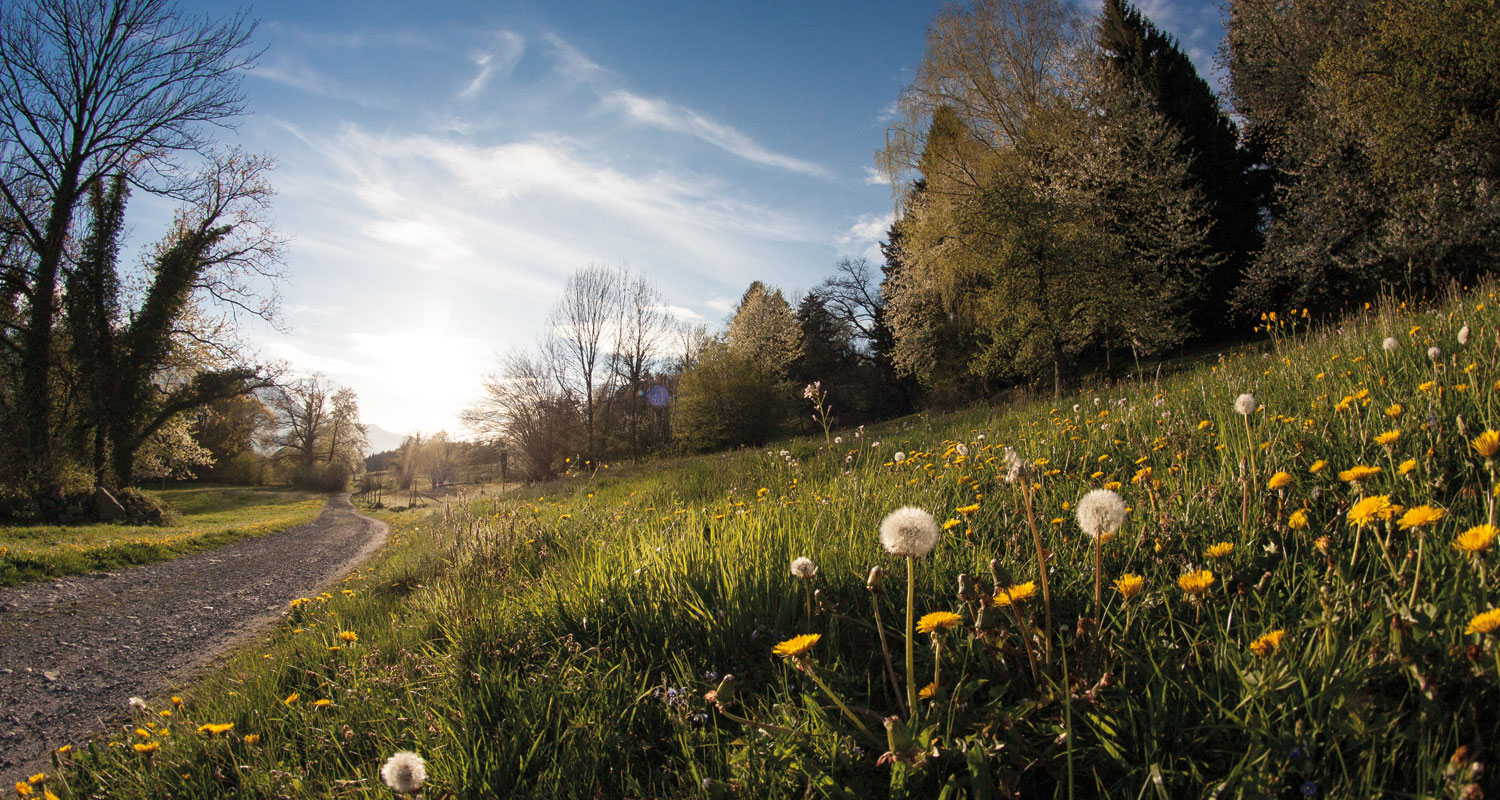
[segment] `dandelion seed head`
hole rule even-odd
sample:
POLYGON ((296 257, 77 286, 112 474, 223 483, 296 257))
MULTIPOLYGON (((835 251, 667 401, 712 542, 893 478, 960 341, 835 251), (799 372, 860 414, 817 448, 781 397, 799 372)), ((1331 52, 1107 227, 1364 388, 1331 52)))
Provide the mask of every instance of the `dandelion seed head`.
POLYGON ((940 533, 939 524, 929 512, 917 507, 907 506, 896 509, 885 517, 880 526, 880 538, 885 549, 893 555, 909 557, 923 557, 929 554, 937 543, 940 533))
POLYGON ((1428 348, 1427 353, 1429 359, 1435 361, 1439 359, 1441 355, 1441 349, 1435 345, 1428 348))
POLYGON ((791 574, 799 579, 808 580, 814 577, 817 573, 818 569, 812 560, 806 557, 798 557, 791 562, 791 574))
POLYGON ((1234 403, 1234 407, 1235 411, 1243 416, 1247 416, 1256 410, 1258 404, 1253 394, 1247 393, 1243 393, 1238 396, 1234 403))
POLYGON ((1463 325, 1458 332, 1457 337, 1457 341, 1460 346, 1467 346, 1470 336, 1470 329, 1468 325, 1463 325))
POLYGON ((1125 521, 1127 510, 1125 502, 1117 493, 1108 489, 1098 489, 1088 492, 1078 503, 1076 514, 1081 529, 1090 536, 1111 535, 1117 533, 1125 521))
POLYGON ((401 794, 413 795, 420 791, 427 778, 425 761, 416 753, 408 751, 399 751, 392 755, 382 766, 380 772, 381 778, 392 791, 401 794))
POLYGON ((128 700, 129 707, 134 710, 144 712, 147 708, 145 701, 139 697, 130 697, 128 700))
POLYGON ((894 454, 893 459, 895 463, 902 463, 906 459, 906 455, 903 451, 899 451, 894 454))
POLYGON ((1399 341, 1394 337, 1386 337, 1383 342, 1383 349, 1389 353, 1394 353, 1399 347, 1399 341))

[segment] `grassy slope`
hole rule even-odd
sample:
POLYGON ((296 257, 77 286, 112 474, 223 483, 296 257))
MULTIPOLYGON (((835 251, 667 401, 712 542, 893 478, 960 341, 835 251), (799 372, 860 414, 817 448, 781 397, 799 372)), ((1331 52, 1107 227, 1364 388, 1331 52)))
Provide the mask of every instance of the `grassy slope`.
POLYGON ((326 501, 326 495, 309 492, 225 486, 198 486, 146 492, 179 510, 182 519, 168 526, 137 526, 112 524, 0 526, 0 586, 14 585, 35 580, 165 560, 219 546, 248 537, 277 532, 309 522, 317 516, 326 501))
MULTIPOLYGON (((1446 771, 1459 746, 1479 756, 1496 732, 1500 655, 1487 637, 1463 632, 1471 617, 1497 601, 1485 574, 1493 553, 1465 556, 1450 545, 1458 533, 1492 518, 1494 475, 1467 440, 1497 423, 1500 335, 1490 289, 1427 313, 1371 312, 1310 337, 1284 338, 1165 381, 1010 409, 898 420, 824 451, 821 439, 786 443, 788 454, 746 451, 613 470, 609 477, 517 502, 485 499, 440 515, 391 515, 397 536, 350 588, 299 608, 275 634, 193 689, 167 724, 175 735, 142 737, 128 729, 75 760, 54 790, 80 797, 106 788, 111 797, 275 797, 300 792, 383 797, 376 770, 394 749, 414 749, 430 760, 430 797, 938 796, 984 796, 1009 790, 1045 796, 1302 797, 1446 796, 1462 789, 1467 771, 1446 771), (973 610, 953 593, 959 573, 976 574, 986 590, 994 557, 1004 584, 1036 579, 1036 559, 1017 491, 1000 478, 999 445, 1013 445, 1045 474, 1034 500, 1051 561, 1056 660, 1034 680, 1013 616, 982 638, 963 628, 945 633, 938 696, 921 702, 924 755, 881 764, 882 737, 864 738, 804 674, 771 655, 772 645, 810 627, 823 635, 807 664, 850 704, 895 714, 864 587, 864 572, 877 563, 902 578, 904 566, 880 549, 875 530, 888 511, 912 503, 959 521, 916 567, 916 612, 973 610), (1093 551, 1071 516, 1080 495, 1114 481, 1133 509, 1123 534, 1103 549, 1105 582, 1129 571, 1144 576, 1145 591, 1128 603, 1108 587, 1103 620, 1092 625, 1093 551), (1434 526, 1407 532, 1391 521, 1355 530, 1344 514, 1361 493, 1447 510, 1434 526), (717 713, 700 698, 728 671, 739 677, 732 713, 799 731, 761 736, 717 713), (1262 407, 1249 418, 1257 467, 1247 510, 1239 476, 1250 446, 1234 397, 1252 390, 1262 407), (809 624, 805 591, 786 567, 801 554, 818 562, 820 599, 809 624), (1175 584, 1188 565, 1212 567, 1217 581, 1194 603, 1175 584), (1357 487, 1336 474, 1359 463, 1384 469, 1357 487), (1279 648, 1258 656, 1248 645, 1270 630, 1286 631, 1279 648), (1287 471, 1293 484, 1275 493, 1264 488, 1273 471, 1287 471), (193 733, 204 722, 235 723, 221 736, 193 733), (1208 560, 1207 547, 1232 542, 1232 554, 1208 560), (1292 531, 1288 517, 1305 508, 1309 526, 1292 531), (1394 428, 1402 437, 1388 448, 1372 438, 1394 428), (1465 321, 1473 333, 1467 349, 1453 341, 1465 321), (1401 342, 1394 355, 1380 349, 1389 334, 1401 342), (1424 353, 1434 343, 1444 351, 1435 366, 1424 353)), ((903 582, 893 579, 880 602, 900 672, 903 582)), ((925 635, 916 643, 918 684, 932 679, 933 652, 925 635)), ((1028 601, 1022 618, 1033 633, 1044 624, 1041 603, 1028 601)))

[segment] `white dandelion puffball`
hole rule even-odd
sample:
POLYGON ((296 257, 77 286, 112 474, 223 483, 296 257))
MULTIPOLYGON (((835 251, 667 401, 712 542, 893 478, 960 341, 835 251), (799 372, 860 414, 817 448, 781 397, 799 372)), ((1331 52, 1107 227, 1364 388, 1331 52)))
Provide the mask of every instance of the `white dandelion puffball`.
POLYGON ((807 580, 813 578, 817 573, 818 569, 812 560, 806 557, 798 557, 793 560, 790 567, 792 575, 800 579, 807 580))
POLYGON ((1384 350, 1389 353, 1394 353, 1399 347, 1399 341, 1394 337, 1386 337, 1384 340, 1382 345, 1384 350))
POLYGON ((930 513, 917 507, 905 506, 890 513, 880 524, 880 538, 885 549, 893 555, 909 557, 924 557, 932 551, 940 535, 939 525, 930 513))
POLYGON ((1254 412, 1258 404, 1253 394, 1245 393, 1238 396, 1234 403, 1234 407, 1237 413, 1246 416, 1254 412))
POLYGON ((128 704, 131 709, 143 712, 147 710, 147 706, 145 702, 142 698, 133 696, 128 699, 128 704))
POLYGON ((901 451, 897 451, 894 455, 893 459, 895 463, 899 463, 903 462, 906 458, 906 454, 901 451))
POLYGON ((833 439, 835 445, 842 444, 843 440, 841 436, 837 436, 833 439))
POLYGON ((1012 448, 1007 447, 1004 453, 1005 477, 1006 482, 1013 484, 1023 479, 1029 479, 1029 465, 1023 460, 1018 455, 1012 448))
POLYGON ((417 754, 409 751, 399 751, 390 757, 381 768, 380 775, 385 784, 395 793, 413 795, 420 791, 426 779, 425 761, 417 754))
POLYGON ((1090 536, 1112 535, 1118 532, 1125 520, 1127 513, 1125 501, 1116 492, 1106 489, 1095 489, 1086 494, 1079 502, 1077 508, 1077 519, 1082 530, 1090 536))
POLYGON ((982 433, 977 435, 976 440, 979 442, 984 442, 986 439, 986 435, 982 433))
POLYGON ((1467 346, 1470 335, 1470 329, 1466 324, 1460 328, 1457 334, 1457 341, 1460 346, 1467 346))
POLYGON ((969 448, 964 444, 960 443, 955 448, 957 453, 961 456, 967 457, 969 454, 969 448))
POLYGON ((1438 360, 1441 355, 1441 350, 1436 346, 1430 346, 1427 352, 1429 359, 1434 361, 1438 360))

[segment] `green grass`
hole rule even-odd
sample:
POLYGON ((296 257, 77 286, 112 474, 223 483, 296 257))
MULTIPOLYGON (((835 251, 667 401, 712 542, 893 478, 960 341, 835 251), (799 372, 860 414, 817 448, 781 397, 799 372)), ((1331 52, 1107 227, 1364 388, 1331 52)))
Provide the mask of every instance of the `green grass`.
POLYGON ((169 525, 157 526, 108 524, 0 526, 0 587, 43 579, 156 562, 217 547, 242 539, 281 531, 315 520, 327 500, 324 494, 300 491, 224 486, 197 486, 144 492, 180 511, 180 519, 169 525))
POLYGON ((1475 777, 1462 753, 1483 759, 1500 726, 1500 652, 1489 635, 1465 633, 1472 617, 1500 602, 1489 576, 1495 548, 1471 556, 1452 546, 1459 533, 1493 520, 1496 470, 1469 442, 1499 422, 1500 322, 1490 287, 1422 311, 1380 307, 1309 335, 1278 325, 1271 340, 1160 381, 1016 406, 896 420, 824 450, 821 435, 769 448, 622 467, 518 499, 489 497, 436 513, 386 513, 397 533, 371 565, 340 589, 295 609, 277 631, 186 692, 166 738, 125 728, 89 749, 74 750, 50 785, 63 797, 385 796, 378 767, 394 750, 415 750, 429 761, 428 797, 1309 797, 1458 797, 1475 777), (876 530, 885 514, 911 504, 954 522, 931 555, 914 562, 915 612, 956 611, 965 624, 915 641, 915 682, 939 681, 914 718, 903 720, 906 563, 882 551, 876 530), (977 600, 955 596, 960 574, 973 575, 977 597, 1039 578, 1022 490, 1004 481, 1003 446, 1014 447, 1040 474, 1032 499, 1050 563, 1052 637, 1040 595, 977 619, 977 600), (1073 519, 1080 496, 1113 485, 1133 508, 1121 534, 1102 548, 1105 609, 1095 617, 1092 542, 1073 519), (1445 509, 1434 525, 1405 530, 1394 518, 1356 528, 1346 514, 1360 497, 1445 509), (877 564, 890 572, 877 602, 901 686, 889 684, 864 576, 877 564), (801 661, 775 658, 773 645, 810 630, 821 637, 801 661), (1188 566, 1213 569, 1215 582, 1194 600, 1176 582, 1188 566), (820 571, 805 587, 787 569, 794 556, 811 556, 820 571), (1110 583, 1126 572, 1142 575, 1144 591, 1127 601, 1110 583), (738 690, 717 709, 703 698, 730 672, 738 690), (1232 409, 1238 394, 1253 391, 1260 407, 1247 420, 1232 409), (1383 471, 1355 485, 1337 474, 1361 463, 1383 471), (195 733, 202 723, 234 723, 222 736, 195 733), (1292 483, 1272 492, 1266 482, 1283 470, 1292 483), (1281 629, 1280 647, 1251 645, 1281 629), (1373 438, 1388 429, 1402 432, 1388 447, 1373 438), (1454 342, 1462 323, 1472 330, 1467 348, 1454 342), (1226 556, 1205 555, 1218 542, 1234 545, 1226 556), (806 590, 819 590, 810 620, 806 590))

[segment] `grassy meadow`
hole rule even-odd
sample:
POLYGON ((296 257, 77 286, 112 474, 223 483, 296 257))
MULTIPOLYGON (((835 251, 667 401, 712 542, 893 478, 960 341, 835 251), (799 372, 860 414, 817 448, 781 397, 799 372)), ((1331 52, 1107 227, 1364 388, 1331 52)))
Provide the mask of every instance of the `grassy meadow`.
POLYGON ((426 797, 527 798, 1478 797, 1500 717, 1500 615, 1494 584, 1495 427, 1500 426, 1500 314, 1489 286, 1419 310, 1387 305, 1309 333, 1298 316, 1268 321, 1271 338, 1170 378, 1005 408, 916 417, 744 451, 616 468, 527 497, 477 498, 426 514, 382 512, 394 535, 372 563, 326 594, 297 604, 276 631, 176 698, 159 698, 109 738, 69 748, 42 783, 61 797, 385 797, 379 766, 398 749, 427 759, 426 797), (883 550, 879 531, 885 515, 908 504, 930 511, 943 531, 930 555, 902 559, 883 550), (1123 528, 1096 538, 1079 529, 1079 499, 1107 487, 1130 506, 1123 528), (797 579, 788 565, 807 556, 817 574, 797 579), (873 566, 887 571, 877 593, 866 587, 873 566), (1025 462, 1009 476, 1005 447, 1025 462))
POLYGON ((156 562, 221 546, 244 538, 279 532, 314 520, 326 502, 325 494, 301 491, 224 486, 192 486, 143 492, 175 508, 179 518, 164 526, 101 523, 72 525, 0 525, 0 587, 43 579, 156 562))

